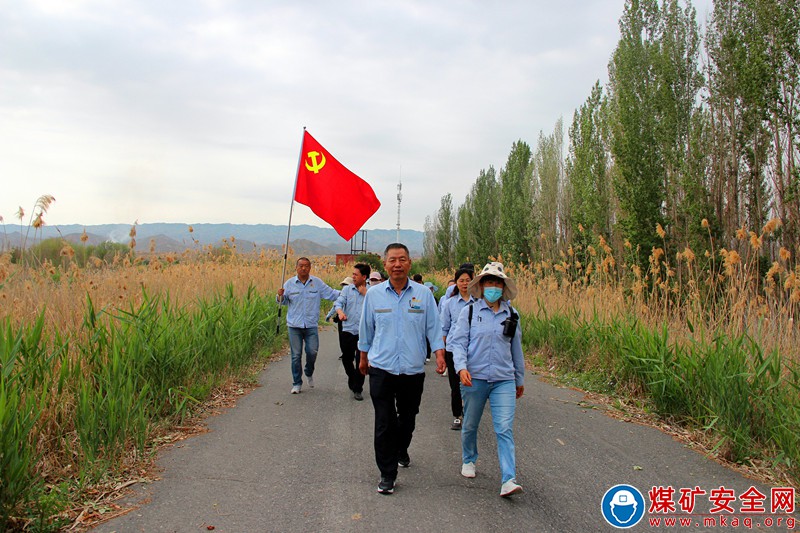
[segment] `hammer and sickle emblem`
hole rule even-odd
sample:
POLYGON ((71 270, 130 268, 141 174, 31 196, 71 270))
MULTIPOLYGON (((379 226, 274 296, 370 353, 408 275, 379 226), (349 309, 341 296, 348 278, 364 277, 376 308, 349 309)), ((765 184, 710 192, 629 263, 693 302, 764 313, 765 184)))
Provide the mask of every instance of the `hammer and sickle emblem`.
POLYGON ((324 167, 326 163, 326 159, 324 155, 316 151, 311 151, 307 153, 307 158, 310 159, 310 165, 308 159, 305 163, 306 168, 316 174, 324 167), (317 157, 321 155, 321 161, 317 163, 317 157))

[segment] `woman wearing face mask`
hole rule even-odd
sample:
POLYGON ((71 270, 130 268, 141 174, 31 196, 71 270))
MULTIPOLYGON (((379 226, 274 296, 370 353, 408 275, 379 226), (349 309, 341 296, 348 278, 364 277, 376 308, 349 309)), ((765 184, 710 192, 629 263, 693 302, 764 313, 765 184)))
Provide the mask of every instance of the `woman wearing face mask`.
POLYGON ((470 478, 476 477, 477 445, 477 432, 486 401, 489 401, 497 441, 498 455, 502 478, 500 496, 507 497, 523 491, 516 481, 515 452, 513 433, 515 401, 524 394, 524 364, 518 314, 508 302, 516 296, 516 284, 504 272, 503 263, 491 262, 468 285, 469 293, 478 300, 461 310, 446 347, 452 351, 455 369, 460 378, 464 412, 462 427, 462 476, 470 478))

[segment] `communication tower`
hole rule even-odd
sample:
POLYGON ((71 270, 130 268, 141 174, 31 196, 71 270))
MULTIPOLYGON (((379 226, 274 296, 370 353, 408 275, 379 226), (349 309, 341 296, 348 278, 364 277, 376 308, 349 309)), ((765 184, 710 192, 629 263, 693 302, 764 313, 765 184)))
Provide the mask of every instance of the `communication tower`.
MULTIPOLYGON (((401 211, 402 191, 402 175, 400 174, 400 179, 397 188, 397 215, 396 238, 396 242, 400 242, 400 215, 401 211)), ((403 173, 401 169, 401 174, 403 173)))

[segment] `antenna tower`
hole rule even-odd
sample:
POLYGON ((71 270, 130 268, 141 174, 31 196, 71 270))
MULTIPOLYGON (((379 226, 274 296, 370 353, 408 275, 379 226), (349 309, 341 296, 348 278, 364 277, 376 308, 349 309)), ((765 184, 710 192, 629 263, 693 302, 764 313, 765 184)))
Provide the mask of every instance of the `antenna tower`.
POLYGON ((402 195, 402 169, 401 167, 400 175, 400 179, 397 188, 397 203, 398 205, 397 212, 396 242, 400 242, 400 218, 402 195))

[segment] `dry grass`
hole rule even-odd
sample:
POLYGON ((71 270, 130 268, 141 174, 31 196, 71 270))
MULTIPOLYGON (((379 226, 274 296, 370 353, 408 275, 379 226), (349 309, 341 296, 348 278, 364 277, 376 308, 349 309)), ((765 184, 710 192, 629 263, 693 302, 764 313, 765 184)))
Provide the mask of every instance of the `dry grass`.
MULTIPOLYGON (((727 248, 718 246, 709 234, 707 247, 696 251, 682 245, 672 248, 662 227, 654 228, 664 244, 650 251, 645 270, 638 265, 639 250, 633 250, 626 241, 616 253, 602 236, 580 235, 581 244, 573 243, 549 257, 543 257, 531 265, 506 262, 507 273, 516 280, 520 292, 513 303, 523 313, 547 312, 587 318, 595 316, 605 320, 622 316, 633 316, 643 324, 657 329, 668 323, 670 336, 683 341, 702 333, 712 336, 721 333, 734 337, 746 335, 758 342, 766 352, 776 349, 794 361, 800 362, 800 336, 796 323, 800 315, 800 264, 796 261, 800 249, 772 248, 771 238, 780 227, 780 220, 772 219, 759 233, 743 228, 739 230, 737 241, 727 248), (763 256, 774 256, 770 268, 758 268, 763 256)), ((429 276, 445 287, 451 272, 435 272, 429 276)), ((505 261, 501 256, 491 260, 505 261)))
MULTIPOLYGON (((275 292, 281 284, 283 254, 274 251, 239 253, 231 246, 227 252, 221 254, 214 250, 187 250, 181 254, 154 254, 140 255, 132 260, 130 256, 118 256, 106 263, 94 257, 87 267, 81 268, 68 259, 61 265, 44 264, 37 267, 25 267, 11 263, 11 256, 7 254, 0 256, 0 320, 10 319, 15 326, 30 323, 44 310, 47 329, 67 334, 77 332, 81 326, 86 308, 86 295, 90 296, 96 309, 129 309, 142 303, 143 290, 150 294, 168 294, 174 304, 191 306, 193 302, 233 285, 235 295, 243 295, 251 285, 261 294, 275 292)), ((336 287, 340 279, 346 275, 347 268, 331 266, 332 258, 320 257, 314 259, 312 273, 336 287)), ((286 276, 294 275, 291 251, 286 276)))

